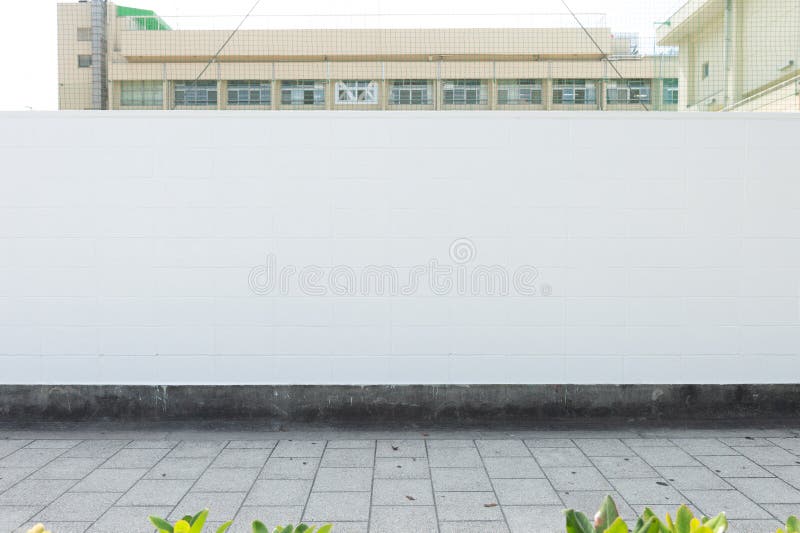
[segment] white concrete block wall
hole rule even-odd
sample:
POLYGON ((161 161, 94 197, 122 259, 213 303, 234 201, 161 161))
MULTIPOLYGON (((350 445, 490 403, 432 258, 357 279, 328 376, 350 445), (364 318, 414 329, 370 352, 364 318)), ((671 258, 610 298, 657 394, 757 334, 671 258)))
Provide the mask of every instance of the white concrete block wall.
POLYGON ((60 113, 0 114, 0 383, 176 384, 569 383, 795 383, 800 375, 800 117, 786 114, 399 113, 295 112, 60 113), (464 268, 498 265, 512 272, 523 264, 537 268, 533 295, 437 295, 424 282, 408 293, 365 296, 301 294, 295 283, 288 294, 255 295, 247 283, 252 270, 273 254, 279 267, 316 265, 323 273, 347 266, 360 273, 366 265, 391 265, 404 280, 416 265, 453 265, 450 244, 466 237, 478 253, 464 268))

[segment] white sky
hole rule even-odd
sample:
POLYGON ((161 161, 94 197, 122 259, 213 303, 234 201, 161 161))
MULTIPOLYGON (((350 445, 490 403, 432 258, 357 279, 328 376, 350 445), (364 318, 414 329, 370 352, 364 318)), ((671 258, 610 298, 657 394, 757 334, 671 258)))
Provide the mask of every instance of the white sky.
MULTIPOLYGON (((278 2, 274 0, 261 0, 248 27, 333 27, 393 26, 398 24, 408 26, 509 26, 552 25, 557 21, 565 24, 570 20, 560 0, 327 0, 304 0, 300 2, 278 2), (555 14, 524 17, 518 14, 555 14), (398 18, 388 15, 411 15, 415 16, 398 18), (268 15, 283 15, 273 19, 268 15), (486 13, 498 14, 487 18, 486 13)), ((0 35, 0 46, 5 50, 3 72, 9 77, 0 83, 0 110, 48 110, 57 108, 56 15, 56 0, 11 0, 3 3, 4 27, 0 35)), ((570 6, 589 25, 599 17, 589 14, 604 13, 606 23, 615 32, 638 32, 641 36, 641 52, 652 52, 652 37, 656 22, 665 20, 683 4, 685 0, 566 0, 570 6)), ((120 0, 120 4, 156 10, 172 25, 182 28, 212 27, 232 29, 252 6, 255 0, 120 0)))

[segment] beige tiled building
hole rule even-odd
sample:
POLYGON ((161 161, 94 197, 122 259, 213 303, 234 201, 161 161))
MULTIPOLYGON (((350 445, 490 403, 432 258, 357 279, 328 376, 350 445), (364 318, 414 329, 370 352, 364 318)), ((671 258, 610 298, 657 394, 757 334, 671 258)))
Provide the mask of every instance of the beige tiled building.
POLYGON ((596 110, 677 110, 679 59, 674 56, 642 56, 632 50, 635 45, 630 36, 615 36, 609 28, 589 28, 592 39, 581 28, 240 30, 222 47, 232 30, 173 30, 153 12, 96 1, 58 4, 59 91, 60 109, 263 109, 432 110, 467 109, 596 110))
POLYGON ((680 110, 705 111, 800 111, 800 0, 690 0, 667 21, 658 28, 658 44, 679 47, 680 110))

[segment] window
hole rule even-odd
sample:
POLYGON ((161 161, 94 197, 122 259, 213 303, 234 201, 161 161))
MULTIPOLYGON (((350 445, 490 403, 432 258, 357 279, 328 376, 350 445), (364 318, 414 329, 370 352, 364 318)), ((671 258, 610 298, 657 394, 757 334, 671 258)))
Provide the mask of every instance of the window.
POLYGON ((325 82, 318 80, 299 80, 295 81, 281 81, 281 105, 321 105, 325 103, 325 82))
POLYGON ((92 56, 90 55, 78 55, 78 67, 81 68, 86 68, 91 67, 92 63, 92 56))
POLYGON ((679 80, 676 78, 669 78, 663 80, 663 100, 664 104, 678 104, 679 96, 679 91, 678 86, 679 80))
POLYGON ((651 81, 642 79, 633 79, 629 80, 613 80, 608 82, 607 89, 607 103, 612 104, 649 104, 651 99, 651 81))
POLYGON ((175 83, 175 104, 187 106, 208 106, 217 104, 217 81, 180 81, 175 83))
POLYGON ((444 104, 451 105, 475 105, 486 104, 488 100, 487 96, 488 92, 486 83, 481 80, 471 79, 473 80, 445 80, 443 84, 443 98, 444 104))
POLYGON ((121 91, 120 102, 122 106, 161 106, 163 101, 162 81, 121 81, 121 91))
POLYGON ((91 41, 91 28, 85 27, 78 27, 77 30, 77 41, 91 41))
POLYGON ((498 80, 497 103, 501 105, 528 104, 542 104, 542 85, 541 80, 525 79, 517 80, 498 80))
POLYGON ((709 62, 705 62, 702 67, 702 78, 705 79, 709 77, 710 73, 710 66, 709 62))
POLYGON ((596 104, 596 82, 591 80, 571 79, 556 79, 553 83, 553 104, 596 104))
POLYGON ((378 86, 376 82, 365 80, 344 80, 336 83, 336 104, 374 104, 378 103, 378 86))
POLYGON ((270 105, 272 100, 271 95, 271 81, 229 81, 227 85, 228 105, 270 105))
POLYGON ((392 105, 426 105, 432 103, 430 85, 429 80, 394 80, 392 83, 389 102, 392 105))

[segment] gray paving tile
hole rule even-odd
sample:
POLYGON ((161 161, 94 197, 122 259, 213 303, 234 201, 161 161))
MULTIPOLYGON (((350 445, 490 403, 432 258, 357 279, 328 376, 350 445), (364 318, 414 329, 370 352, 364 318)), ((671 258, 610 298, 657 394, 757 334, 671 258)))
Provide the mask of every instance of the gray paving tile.
POLYGON ((122 449, 111 457, 100 466, 103 468, 151 468, 156 464, 167 454, 168 450, 164 449, 122 449))
POLYGON ((772 474, 763 468, 757 465, 745 457, 741 456, 698 456, 698 460, 714 472, 723 478, 734 477, 772 477, 772 474))
POLYGON ((796 465, 800 459, 793 454, 777 446, 762 447, 736 447, 734 449, 754 462, 762 466, 779 466, 796 465))
POLYGON ((255 481, 260 471, 260 468, 210 468, 203 473, 192 488, 193 491, 200 492, 244 492, 248 491, 255 481))
POLYGON ((121 494, 117 493, 65 493, 51 503, 33 518, 34 521, 49 522, 92 522, 96 520, 117 501, 121 494))
POLYGON ((65 452, 61 457, 79 457, 100 458, 107 459, 123 448, 128 444, 129 440, 86 440, 65 452))
POLYGON ((434 494, 439 519, 443 521, 470 520, 486 521, 503 520, 503 515, 495 494, 491 492, 440 492, 434 494))
POLYGON ((144 476, 147 471, 146 469, 99 469, 90 473, 70 489, 70 492, 126 492, 140 479, 144 476))
POLYGON ((32 517, 37 512, 41 509, 41 505, 31 506, 13 505, 15 506, 0 505, 0 531, 10 531, 24 523, 32 517))
POLYGON ((377 479, 430 479, 430 471, 428 461, 423 458, 378 458, 375 462, 374 477, 377 479))
POLYGON ((621 439, 624 444, 632 449, 642 447, 667 447, 674 446, 674 443, 670 440, 666 438, 625 438, 621 439))
POLYGON ((265 465, 258 479, 313 479, 319 463, 320 458, 281 458, 271 457, 265 465))
POLYGON ((773 444, 766 438, 756 437, 722 437, 718 440, 731 447, 763 446, 769 446, 773 444))
POLYGON ((421 440, 381 440, 377 441, 376 457, 427 457, 426 445, 425 441, 421 440))
POLYGON ((375 452, 371 449, 326 449, 322 457, 321 466, 324 467, 372 467, 374 464, 374 458, 375 452))
POLYGON ((317 491, 351 492, 356 491, 371 491, 373 472, 372 468, 324 468, 320 467, 318 471, 312 490, 317 491))
MULTIPOLYGON (((732 478, 727 480, 737 490, 749 498, 758 503, 765 503, 778 504, 789 503, 800 504, 800 490, 791 486, 782 480, 774 478, 732 478)), ((800 511, 800 505, 796 508, 800 511)))
POLYGON ((762 504, 761 507, 763 508, 773 515, 773 516, 784 524, 788 517, 793 515, 800 516, 800 511, 796 504, 762 504))
POLYGON ((273 451, 272 457, 321 457, 325 446, 325 440, 311 441, 281 440, 273 451))
POLYGON ((433 494, 431 488, 431 481, 424 479, 374 479, 372 490, 372 505, 387 505, 391 506, 406 505, 434 505, 433 494))
POLYGON ((547 479, 495 479, 492 484, 500 504, 504 506, 511 505, 521 505, 525 506, 540 505, 561 505, 561 500, 547 479))
POLYGON ((545 473, 555 489, 559 491, 586 490, 611 490, 612 488, 608 482, 596 468, 592 467, 554 467, 552 468, 544 468, 545 473))
POLYGON ((488 458, 484 459, 484 464, 490 478, 545 478, 544 473, 532 457, 504 457, 500 458, 488 458))
POLYGON ((652 466, 698 466, 699 464, 693 457, 678 447, 644 447, 636 449, 636 453, 646 462, 652 466))
POLYGON ((784 527, 778 520, 765 520, 729 520, 729 530, 736 533, 760 533, 776 531, 777 527, 784 527))
POLYGON ((800 456, 800 438, 794 437, 792 438, 771 438, 767 440, 772 443, 796 455, 800 456))
POLYGON ((31 476, 32 479, 81 479, 87 475, 102 463, 104 459, 94 458, 57 458, 52 461, 35 472, 31 476))
POLYGON ((71 480, 34 480, 28 479, 19 482, 11 488, 0 494, 0 506, 42 506, 50 503, 63 493, 67 491, 75 482, 71 480))
POLYGON ((273 449, 277 444, 277 440, 233 440, 228 443, 226 449, 273 449))
POLYGON ((664 505, 671 504, 677 507, 683 503, 687 503, 686 498, 662 478, 645 478, 640 479, 615 479, 609 480, 617 491, 628 503, 633 504, 664 505))
POLYGON ((328 441, 327 448, 334 449, 375 449, 376 441, 367 439, 339 439, 328 441))
MULTIPOLYGON (((560 497, 564 503, 564 508, 573 509, 583 512, 591 519, 599 509, 606 496, 611 496, 614 500, 620 515, 627 523, 635 522, 635 518, 639 516, 617 491, 610 492, 604 491, 577 491, 559 492, 560 497)), ((674 515, 674 509, 670 511, 674 515)))
POLYGON ((594 457, 590 459, 606 478, 630 478, 657 477, 658 475, 655 470, 646 463, 640 457, 594 457))
POLYGON ((475 448, 475 444, 473 440, 467 439, 428 439, 426 441, 428 450, 450 448, 475 448))
POLYGON ((226 449, 221 451, 211 464, 211 468, 260 468, 264 466, 270 454, 270 449, 226 449))
POLYGON ((281 507, 292 506, 304 506, 311 489, 312 480, 257 480, 253 486, 244 502, 244 506, 277 506, 281 507))
MULTIPOLYGON (((90 522, 55 522, 51 521, 47 523, 48 531, 55 531, 58 533, 84 533, 92 523, 90 522)), ((14 533, 27 533, 29 529, 35 526, 38 523, 33 521, 23 525, 23 526, 14 531, 14 533)), ((0 519, 0 526, 2 523, 2 519, 0 519)))
POLYGON ((477 440, 476 444, 480 454, 483 458, 492 457, 530 457, 531 453, 522 441, 516 440, 477 440))
POLYGON ((728 519, 769 519, 772 517, 768 513, 752 501, 739 492, 733 490, 731 491, 684 491, 684 495, 694 504, 695 504, 700 512, 710 516, 714 516, 721 511, 725 511, 728 519))
POLYGON ((769 466, 765 468, 778 477, 796 488, 800 489, 800 465, 795 466, 769 466))
POLYGON ((369 519, 370 492, 312 492, 308 500, 303 517, 304 521, 336 522, 341 521, 365 521, 369 519))
POLYGON ((209 466, 213 459, 212 457, 196 458, 174 458, 166 457, 158 462, 145 476, 147 479, 197 479, 209 466))
POLYGON ((216 457, 227 445, 229 441, 182 441, 169 452, 168 457, 173 458, 188 458, 211 457, 216 457))
POLYGON ((580 449, 576 448, 536 448, 532 450, 533 455, 540 466, 545 467, 590 466, 593 465, 580 449))
POLYGON ((23 439, 0 439, 0 458, 4 457, 25 446, 31 441, 23 439))
POLYGON ((435 509, 431 506, 418 506, 414 507, 404 506, 388 506, 384 507, 374 507, 371 513, 369 527, 370 533, 395 533, 399 531, 415 531, 429 533, 438 533, 438 524, 435 509))
MULTIPOLYGON (((646 505, 642 504, 632 504, 631 506, 637 514, 637 516, 643 514, 645 508, 648 508, 656 514, 659 518, 664 519, 667 513, 674 519, 676 515, 677 507, 671 504, 665 505, 654 505, 650 504, 646 505)), ((702 514, 692 503, 685 503, 694 516, 702 516, 702 514)))
POLYGON ((42 439, 38 440, 35 440, 24 446, 29 449, 69 449, 81 443, 81 440, 59 439, 42 439))
POLYGON ((564 529, 564 524, 563 507, 559 506, 508 506, 503 508, 508 525, 511 533, 531 533, 531 525, 536 524, 535 533, 563 533, 564 529))
MULTIPOLYGON (((176 505, 190 489, 193 483, 191 480, 154 480, 144 479, 139 481, 126 493, 119 500, 116 505, 121 506, 159 506, 176 505)), ((196 511, 205 507, 199 507, 196 511)))
POLYGON ((455 522, 439 522, 439 533, 508 533, 509 529, 505 522, 495 521, 459 521, 455 522))
POLYGON ((633 456, 634 452, 619 439, 585 439, 574 439, 574 443, 588 456, 593 457, 626 457, 633 456))
MULTIPOLYGON (((88 533, 119 533, 124 531, 126 533, 152 533, 154 529, 148 518, 149 514, 160 517, 165 517, 171 512, 171 507, 149 507, 145 509, 138 507, 122 507, 112 506, 88 529, 88 533)), ((60 533, 60 529, 55 532, 60 533)))
POLYGON ((0 468, 0 492, 4 491, 23 479, 27 477, 36 470, 30 466, 25 468, 0 468))
POLYGON ((486 473, 483 468, 431 468, 431 477, 434 491, 454 491, 458 492, 469 491, 492 491, 492 486, 486 473))
MULTIPOLYGON (((237 513, 232 526, 228 531, 230 533, 252 533, 251 524, 255 519, 263 522, 272 532, 272 528, 279 525, 284 526, 291 524, 296 525, 300 523, 303 509, 303 506, 242 506, 237 513)), ((339 531, 338 524, 335 531, 339 531)))
POLYGON ((672 439, 672 442, 691 455, 735 455, 736 453, 732 448, 724 444, 717 439, 702 438, 696 439, 672 439))
POLYGON ((170 519, 176 520, 187 514, 193 515, 204 508, 210 509, 208 521, 218 521, 222 522, 233 519, 245 498, 246 493, 242 492, 197 492, 193 491, 186 494, 170 515, 170 519))
POLYGON ((731 486, 707 467, 701 466, 699 467, 656 467, 660 475, 666 479, 673 486, 679 490, 731 490, 731 486))
POLYGON ((40 468, 49 462, 62 454, 66 450, 45 448, 38 449, 22 448, 11 453, 0 460, 0 468, 40 468))
POLYGON ((127 444, 126 448, 133 449, 171 449, 179 443, 178 441, 155 439, 156 440, 144 439, 136 439, 127 444))
POLYGON ((450 449, 429 449, 428 458, 431 467, 471 467, 475 468, 482 467, 481 459, 476 448, 452 448, 450 449))
POLYGON ((524 440, 525 445, 531 448, 555 448, 560 447, 571 448, 576 447, 573 441, 567 438, 536 438, 534 439, 528 439, 524 440))

